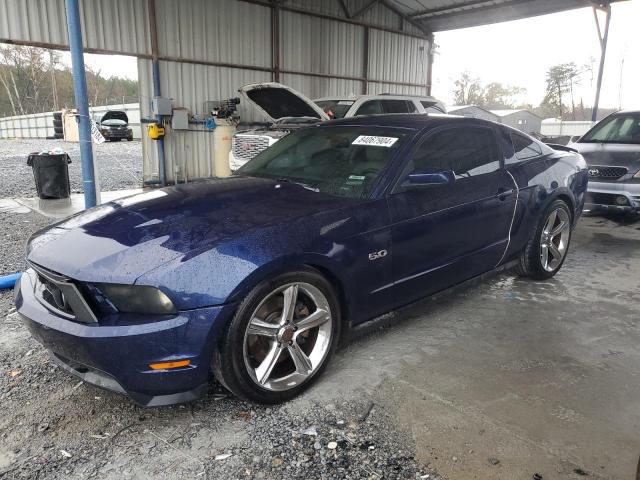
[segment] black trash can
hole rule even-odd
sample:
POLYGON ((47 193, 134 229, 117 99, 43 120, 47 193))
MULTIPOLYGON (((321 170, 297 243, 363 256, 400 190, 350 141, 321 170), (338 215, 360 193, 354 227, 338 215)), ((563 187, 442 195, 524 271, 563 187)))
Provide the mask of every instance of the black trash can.
POLYGON ((29 155, 27 165, 32 167, 38 196, 42 199, 58 199, 69 198, 70 194, 70 185, 68 169, 68 164, 72 162, 67 153, 57 154, 42 154, 34 153, 29 155))

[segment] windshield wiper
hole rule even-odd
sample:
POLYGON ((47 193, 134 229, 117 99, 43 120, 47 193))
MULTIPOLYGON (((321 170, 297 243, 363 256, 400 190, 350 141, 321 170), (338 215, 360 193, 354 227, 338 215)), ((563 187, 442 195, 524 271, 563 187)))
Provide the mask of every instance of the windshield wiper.
POLYGON ((311 186, 302 182, 296 181, 290 179, 285 177, 275 179, 279 182, 283 182, 295 184, 301 186, 306 189, 314 192, 318 193, 321 191, 317 188, 311 186))

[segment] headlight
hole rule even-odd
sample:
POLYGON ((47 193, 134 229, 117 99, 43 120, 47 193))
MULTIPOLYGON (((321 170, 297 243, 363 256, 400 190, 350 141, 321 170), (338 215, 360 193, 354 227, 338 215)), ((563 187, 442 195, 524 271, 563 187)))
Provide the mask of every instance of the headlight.
POLYGON ((164 315, 177 313, 176 309, 169 297, 156 287, 140 285, 98 284, 94 285, 104 296, 119 312, 128 313, 153 314, 164 315))
POLYGON ((640 178, 640 169, 638 172, 637 171, 633 177, 634 178, 640 178))

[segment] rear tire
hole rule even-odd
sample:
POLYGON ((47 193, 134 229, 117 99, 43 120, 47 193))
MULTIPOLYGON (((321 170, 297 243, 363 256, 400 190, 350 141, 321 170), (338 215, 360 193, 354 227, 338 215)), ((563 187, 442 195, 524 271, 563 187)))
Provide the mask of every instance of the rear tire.
POLYGON ((212 366, 213 372, 218 381, 237 396, 247 400, 268 404, 283 402, 295 397, 317 380, 326 367, 338 343, 340 328, 340 309, 332 285, 318 272, 309 267, 276 276, 257 285, 243 300, 213 355, 212 366))
POLYGON ((553 277, 561 268, 568 252, 572 230, 572 217, 570 207, 562 200, 556 200, 549 205, 540 219, 521 255, 518 268, 518 274, 538 280, 544 280, 553 277))

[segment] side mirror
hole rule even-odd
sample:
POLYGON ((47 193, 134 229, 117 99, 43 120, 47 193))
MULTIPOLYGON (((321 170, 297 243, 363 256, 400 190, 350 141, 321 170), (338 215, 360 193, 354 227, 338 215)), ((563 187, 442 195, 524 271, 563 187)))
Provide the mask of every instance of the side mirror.
POLYGON ((410 174, 406 183, 405 181, 405 186, 414 187, 426 185, 443 184, 449 184, 455 182, 455 173, 449 169, 444 171, 428 172, 419 172, 410 174))

